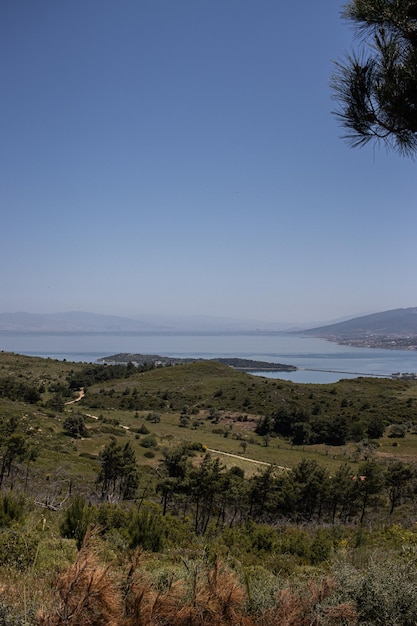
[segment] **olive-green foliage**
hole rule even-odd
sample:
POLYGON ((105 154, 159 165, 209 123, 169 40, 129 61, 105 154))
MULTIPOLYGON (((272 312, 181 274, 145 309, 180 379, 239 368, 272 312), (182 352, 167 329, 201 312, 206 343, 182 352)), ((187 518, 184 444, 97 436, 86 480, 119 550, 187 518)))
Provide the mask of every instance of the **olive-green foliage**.
POLYGON ((131 517, 131 512, 127 509, 118 504, 106 503, 102 503, 97 508, 97 512, 96 521, 100 529, 106 532, 117 527, 117 529, 123 528, 127 529, 130 523, 131 517))
POLYGON ((113 438, 110 442, 100 454, 101 468, 97 480, 98 483, 101 487, 102 498, 117 497, 123 500, 133 498, 136 492, 139 482, 139 477, 135 454, 130 442, 123 444, 118 444, 113 438))
POLYGON ((0 418, 0 488, 5 478, 11 475, 13 467, 18 463, 26 459, 29 460, 37 455, 32 454, 34 449, 31 444, 34 440, 33 433, 29 424, 17 416, 13 416, 8 419, 0 418))
MULTIPOLYGON (((143 371, 142 368, 137 370, 133 364, 123 365, 101 365, 96 364, 85 366, 80 370, 72 373, 67 377, 68 386, 72 389, 86 388, 92 385, 115 379, 125 379, 130 377, 138 371, 143 371)), ((144 367, 143 372, 150 368, 148 367, 144 367)))
POLYGON ((132 522, 132 511, 120 505, 111 503, 102 503, 98 505, 90 505, 80 496, 76 496, 72 501, 68 509, 64 512, 60 527, 61 536, 70 539, 75 539, 78 549, 80 549, 88 529, 93 526, 100 535, 106 538, 112 537, 112 542, 129 544, 130 538, 128 530, 132 522))
POLYGON ((276 594, 280 586, 281 582, 278 576, 269 571, 260 565, 252 565, 245 568, 243 573, 243 577, 247 594, 246 608, 249 613, 258 614, 265 610, 274 606, 276 601, 276 594))
POLYGON ((161 514, 157 508, 144 508, 135 512, 132 517, 129 529, 131 547, 134 548, 139 546, 146 550, 154 552, 158 552, 162 550, 164 543, 164 526, 161 514))
POLYGON ((145 448, 152 448, 154 449, 158 447, 157 441, 155 435, 153 434, 148 434, 143 437, 140 441, 140 445, 145 448))
POLYGON ((149 429, 148 429, 144 423, 137 429, 137 432, 140 434, 144 434, 146 435, 150 433, 149 429))
POLYGON ((22 521, 25 511, 25 503, 23 498, 14 496, 13 494, 4 494, 0 499, 0 527, 9 527, 14 523, 22 521))
POLYGON ((356 608, 357 616, 357 623, 366 626, 415 626, 417 611, 417 570, 415 566, 387 551, 383 555, 376 553, 372 556, 366 567, 362 570, 357 569, 345 561, 336 562, 333 567, 334 574, 339 583, 340 600, 353 602, 356 608))
POLYGON ((80 549, 89 526, 96 519, 96 510, 92 507, 87 505, 85 499, 80 496, 76 496, 65 513, 62 521, 60 527, 61 536, 66 538, 75 539, 77 544, 78 549, 80 549))
POLYGON ((6 565, 11 566, 19 570, 23 570, 29 567, 34 563, 37 551, 39 540, 36 533, 22 529, 9 528, 0 531, 0 566, 6 565))
POLYGON ((41 396, 37 387, 24 381, 11 378, 0 378, 0 397, 7 398, 16 401, 22 401, 30 404, 34 404, 40 400, 41 396))
POLYGON ((230 528, 223 528, 216 541, 221 551, 221 546, 226 546, 229 555, 235 557, 246 566, 253 566, 266 568, 269 572, 285 574, 292 574, 299 566, 318 566, 331 561, 333 557, 337 552, 340 544, 340 537, 334 527, 324 528, 314 526, 305 528, 287 524, 274 528, 270 526, 249 521, 247 524, 230 528))
POLYGON ((72 414, 66 418, 63 424, 63 428, 66 433, 71 436, 75 438, 88 437, 88 431, 85 425, 85 420, 82 414, 72 414))

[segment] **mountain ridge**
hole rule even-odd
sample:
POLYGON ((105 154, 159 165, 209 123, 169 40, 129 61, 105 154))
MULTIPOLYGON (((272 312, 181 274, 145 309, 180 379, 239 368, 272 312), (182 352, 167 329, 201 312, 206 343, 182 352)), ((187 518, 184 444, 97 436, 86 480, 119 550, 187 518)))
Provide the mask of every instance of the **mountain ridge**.
POLYGON ((0 332, 158 332, 288 332, 305 334, 332 340, 358 340, 371 337, 400 337, 417 336, 417 307, 409 307, 364 315, 307 328, 305 324, 301 326, 294 324, 201 315, 156 315, 144 314, 127 317, 115 315, 100 314, 81 311, 72 311, 57 313, 29 313, 20 311, 12 313, 0 313, 0 332))
POLYGON ((258 330, 262 332, 273 331, 285 331, 294 329, 294 325, 279 323, 273 323, 211 316, 195 315, 186 316, 152 315, 140 315, 129 317, 91 313, 80 311, 73 311, 58 313, 27 313, 22 311, 13 313, 0 313, 0 332, 162 332, 233 332, 254 331, 258 330))
POLYGON ((307 329, 302 333, 309 335, 352 345, 385 348, 417 349, 417 307, 409 307, 390 310, 353 318, 349 320, 337 323, 307 329))

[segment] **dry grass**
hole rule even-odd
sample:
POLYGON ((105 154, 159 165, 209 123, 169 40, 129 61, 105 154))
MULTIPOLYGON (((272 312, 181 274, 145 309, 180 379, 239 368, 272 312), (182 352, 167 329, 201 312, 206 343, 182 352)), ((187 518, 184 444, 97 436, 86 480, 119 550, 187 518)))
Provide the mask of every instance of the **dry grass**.
POLYGON ((345 603, 334 606, 327 606, 326 601, 336 589, 335 581, 328 577, 316 580, 311 578, 303 588, 295 588, 288 585, 277 594, 277 606, 265 612, 259 622, 259 626, 330 626, 356 624, 356 613, 353 605, 345 603))
POLYGON ((111 626, 120 626, 121 606, 120 596, 115 590, 115 582, 109 568, 100 565, 92 547, 94 539, 89 533, 75 561, 75 562, 68 570, 57 577, 53 585, 53 595, 50 613, 43 612, 38 615, 38 623, 42 626, 111 626))
POLYGON ((218 560, 209 565, 198 562, 190 564, 184 562, 185 572, 180 579, 174 580, 174 575, 169 579, 162 590, 150 580, 149 575, 140 567, 142 554, 139 550, 134 553, 127 569, 116 576, 108 568, 99 564, 94 548, 94 537, 89 533, 74 563, 65 573, 59 575, 54 582, 49 610, 38 615, 38 626, 321 626, 352 625, 356 623, 356 615, 353 605, 346 603, 331 606, 329 600, 336 589, 332 578, 311 579, 301 586, 286 586, 277 594, 276 605, 260 614, 250 615, 246 612, 247 592, 235 574, 229 570, 218 560))
POLYGON ((198 565, 190 566, 186 577, 175 581, 171 580, 163 591, 157 589, 139 567, 141 556, 140 550, 134 554, 127 572, 116 579, 109 568, 99 564, 94 549, 94 539, 90 534, 86 539, 74 563, 66 572, 59 575, 54 582, 49 610, 38 614, 37 622, 41 626, 203 626, 253 626, 253 621, 245 615, 246 592, 234 574, 227 571, 218 560, 209 568, 198 565))
POLYGON ((143 578, 142 574, 131 568, 128 574, 128 580, 126 600, 126 618, 125 626, 165 625, 174 626, 224 626, 228 625, 243 626, 252 626, 252 620, 245 615, 244 609, 246 598, 245 590, 234 575, 225 569, 221 562, 217 561, 208 569, 197 564, 188 568, 187 576, 174 582, 172 579, 164 591, 158 591, 143 578))

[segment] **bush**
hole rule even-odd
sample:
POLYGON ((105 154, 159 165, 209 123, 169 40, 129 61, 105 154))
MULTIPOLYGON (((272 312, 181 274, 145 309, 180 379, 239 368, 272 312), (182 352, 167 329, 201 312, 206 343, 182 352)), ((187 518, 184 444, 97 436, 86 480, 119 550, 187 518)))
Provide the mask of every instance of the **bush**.
POLYGON ((246 608, 249 613, 260 613, 265 610, 274 606, 276 601, 275 597, 279 587, 279 580, 276 576, 261 566, 251 566, 244 571, 244 578, 248 599, 246 604, 246 608))
POLYGON ((356 624, 367 626, 412 626, 416 625, 417 605, 417 569, 406 560, 399 559, 385 550, 383 554, 374 553, 371 557, 365 571, 356 569, 344 560, 337 562, 333 565, 333 575, 338 584, 338 596, 340 602, 351 603, 356 607, 356 624))
POLYGON ((153 423, 159 423, 161 419, 161 415, 158 413, 154 412, 147 414, 146 421, 153 423))
POLYGON ((136 432, 140 434, 146 435, 150 433, 150 431, 146 426, 145 424, 142 424, 137 430, 136 432))
POLYGON ((388 567, 384 560, 380 563, 371 563, 364 576, 360 580, 355 599, 356 600, 359 623, 370 624, 377 626, 412 626, 416 624, 417 606, 417 575, 415 569, 407 563, 390 563, 388 567))
POLYGON ((60 530, 61 536, 66 538, 75 539, 77 544, 78 549, 80 549, 89 526, 93 522, 96 512, 93 507, 89 507, 81 496, 76 496, 64 515, 64 518, 60 526, 60 530))
POLYGON ((50 615, 39 611, 37 623, 46 626, 65 626, 71 625, 95 626, 110 625, 114 626, 121 623, 121 602, 120 595, 115 590, 114 580, 110 574, 109 569, 99 564, 94 553, 85 547, 79 552, 75 562, 68 570, 57 577, 53 584, 54 597, 50 615))
POLYGON ((33 565, 36 556, 38 544, 38 538, 32 533, 28 531, 23 531, 19 532, 11 529, 0 531, 0 565, 12 566, 20 570, 23 570, 33 565))
POLYGON ((75 415, 75 414, 66 418, 63 424, 63 428, 67 434, 75 438, 83 438, 88 436, 88 432, 85 423, 83 415, 75 415))
POLYGON ((131 516, 128 510, 119 505, 110 503, 103 503, 98 507, 96 520, 100 529, 107 533, 110 529, 126 529, 129 527, 131 516))
POLYGON ((151 448, 156 449, 158 446, 157 441, 155 435, 151 434, 148 435, 143 437, 141 441, 140 440, 140 445, 145 448, 151 448))
POLYGON ((25 504, 22 498, 18 498, 11 495, 4 495, 0 500, 0 527, 9 527, 12 523, 21 521, 23 519, 25 507, 25 504))
POLYGON ((315 565, 323 562, 328 560, 332 552, 333 542, 331 538, 328 533, 324 530, 320 529, 316 533, 311 545, 311 563, 315 565))
POLYGON ((146 550, 157 552, 161 551, 163 547, 163 523, 159 511, 148 509, 144 509, 134 513, 129 529, 130 539, 130 547, 135 548, 139 546, 146 550))

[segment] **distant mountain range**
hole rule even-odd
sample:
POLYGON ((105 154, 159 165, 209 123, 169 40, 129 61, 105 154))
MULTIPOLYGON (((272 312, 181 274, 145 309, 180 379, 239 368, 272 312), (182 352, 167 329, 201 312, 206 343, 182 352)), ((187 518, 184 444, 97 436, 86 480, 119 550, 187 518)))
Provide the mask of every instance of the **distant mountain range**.
POLYGON ((283 332, 299 332, 332 340, 358 341, 363 339, 387 337, 417 337, 417 308, 397 309, 363 316, 306 329, 283 323, 269 323, 260 321, 208 316, 186 316, 140 315, 129 318, 120 316, 106 315, 77 311, 58 313, 37 314, 24 312, 8 313, 0 313, 0 332, 101 332, 105 333, 124 332, 213 332, 283 332))
MULTIPOLYGON (((373 343, 376 348, 376 343, 382 340, 389 341, 394 344, 396 339, 417 338, 417 307, 409 307, 381 312, 354 318, 346 321, 313 328, 303 331, 303 334, 309 334, 314 336, 329 339, 347 341, 359 344, 359 340, 364 344, 373 343)), ((409 345, 414 345, 414 341, 409 345)))
POLYGON ((246 320, 208 316, 185 316, 139 315, 132 318, 117 316, 96 314, 86 312, 75 311, 70 312, 47 314, 36 314, 23 312, 9 313, 0 313, 0 332, 133 332, 240 332, 258 330, 262 332, 287 330, 294 327, 289 324, 269 323, 252 320, 246 320))

